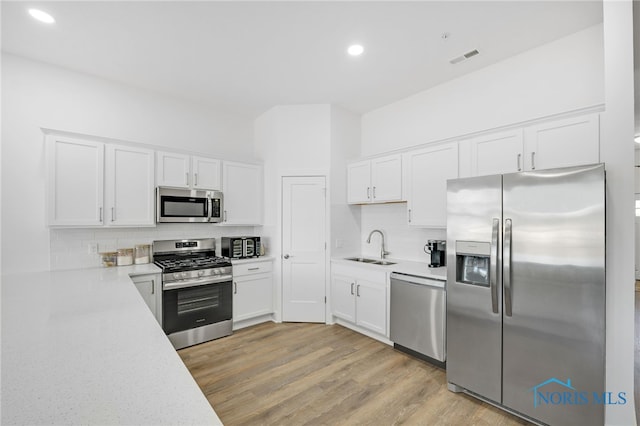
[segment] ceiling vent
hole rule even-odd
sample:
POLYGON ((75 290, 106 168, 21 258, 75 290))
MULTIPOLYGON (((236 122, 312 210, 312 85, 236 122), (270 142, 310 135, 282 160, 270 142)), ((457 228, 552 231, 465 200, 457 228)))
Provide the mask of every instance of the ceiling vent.
POLYGON ((479 54, 479 51, 476 49, 469 51, 458 57, 451 59, 450 62, 452 64, 457 64, 461 62, 479 54))

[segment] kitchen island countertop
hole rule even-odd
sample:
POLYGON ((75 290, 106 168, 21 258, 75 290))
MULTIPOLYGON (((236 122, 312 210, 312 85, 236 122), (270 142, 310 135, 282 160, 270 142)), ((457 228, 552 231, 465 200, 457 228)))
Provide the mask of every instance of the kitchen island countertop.
POLYGON ((134 275, 159 273, 161 269, 150 264, 121 267, 42 272, 30 272, 2 276, 2 329, 1 424, 58 424, 215 425, 221 422, 169 341, 129 277, 134 275))

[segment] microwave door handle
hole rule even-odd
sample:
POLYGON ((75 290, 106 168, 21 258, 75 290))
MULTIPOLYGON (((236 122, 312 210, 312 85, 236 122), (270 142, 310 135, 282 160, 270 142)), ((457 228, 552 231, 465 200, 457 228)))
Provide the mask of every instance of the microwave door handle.
POLYGON ((212 207, 213 205, 212 200, 209 195, 207 198, 207 212, 208 216, 207 218, 207 222, 212 222, 212 207))

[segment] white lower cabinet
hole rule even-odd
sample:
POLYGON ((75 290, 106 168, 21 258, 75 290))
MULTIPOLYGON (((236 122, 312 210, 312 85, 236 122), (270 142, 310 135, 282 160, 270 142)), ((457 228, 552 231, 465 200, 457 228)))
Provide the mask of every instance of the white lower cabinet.
POLYGON ((131 276, 131 279, 140 293, 149 308, 160 325, 162 325, 162 279, 160 274, 146 274, 140 275, 131 276))
POLYGON ((264 259, 266 260, 246 261, 233 262, 233 316, 234 328, 239 322, 273 314, 273 290, 272 259, 264 259))
POLYGON ((367 267, 350 266, 339 263, 333 263, 331 281, 332 312, 333 316, 354 324, 359 327, 372 331, 388 338, 387 321, 388 306, 387 293, 387 273, 383 271, 374 271, 367 267))

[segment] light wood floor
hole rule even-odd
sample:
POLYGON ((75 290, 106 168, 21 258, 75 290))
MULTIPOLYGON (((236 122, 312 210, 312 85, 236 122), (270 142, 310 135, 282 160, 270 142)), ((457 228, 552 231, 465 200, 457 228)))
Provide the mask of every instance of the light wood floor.
POLYGON ((391 347, 337 325, 294 323, 265 323, 236 332, 231 336, 180 350, 179 354, 213 407, 225 425, 389 425, 396 424, 421 425, 515 425, 527 422, 465 395, 451 393, 447 389, 444 371, 395 350, 391 347))

